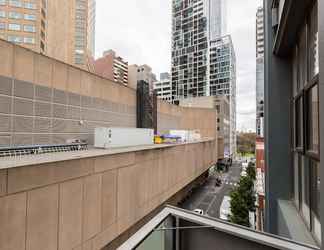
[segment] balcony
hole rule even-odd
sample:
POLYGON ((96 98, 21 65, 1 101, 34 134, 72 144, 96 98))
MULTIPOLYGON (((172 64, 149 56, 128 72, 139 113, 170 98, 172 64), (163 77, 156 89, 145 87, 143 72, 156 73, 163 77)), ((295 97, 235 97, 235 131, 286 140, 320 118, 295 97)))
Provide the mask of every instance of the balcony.
POLYGON ((213 250, 217 249, 226 250, 257 250, 261 249, 268 250, 277 250, 281 249, 290 250, 314 250, 318 248, 294 242, 287 239, 255 231, 219 220, 210 217, 202 216, 192 212, 169 206, 167 206, 161 212, 134 234, 131 238, 118 248, 118 250, 148 250, 152 249, 157 250, 213 250))

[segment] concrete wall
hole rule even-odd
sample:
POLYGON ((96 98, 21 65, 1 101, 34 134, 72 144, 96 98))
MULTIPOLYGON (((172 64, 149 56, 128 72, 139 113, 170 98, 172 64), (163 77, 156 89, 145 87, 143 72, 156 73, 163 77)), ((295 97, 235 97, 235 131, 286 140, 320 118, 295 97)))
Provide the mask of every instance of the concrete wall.
MULTIPOLYGON (((93 144, 93 136, 94 128, 99 126, 110 127, 136 127, 136 91, 130 88, 125 87, 112 81, 95 75, 13 44, 0 40, 0 146, 35 144, 65 143, 69 139, 86 139, 89 144, 93 144)), ((199 129, 203 136, 216 138, 215 125, 216 115, 215 111, 207 109, 184 108, 158 101, 158 130, 162 132, 172 129, 199 129)))
POLYGON ((47 164, 27 166, 0 170, 0 250, 29 250, 33 249, 52 250, 97 250, 102 248, 173 195, 208 169, 216 161, 215 146, 215 140, 204 142, 157 149, 73 160, 47 164))
POLYGON ((87 139, 92 145, 94 128, 98 126, 113 126, 136 127, 136 95, 135 91, 117 84, 109 80, 101 78, 95 75, 23 48, 0 40, 0 146, 30 144, 64 143, 68 139, 87 139))
POLYGON ((158 100, 158 131, 162 133, 172 129, 199 130, 202 136, 205 137, 217 138, 217 114, 215 109, 195 108, 189 108, 176 106, 163 101, 158 100))

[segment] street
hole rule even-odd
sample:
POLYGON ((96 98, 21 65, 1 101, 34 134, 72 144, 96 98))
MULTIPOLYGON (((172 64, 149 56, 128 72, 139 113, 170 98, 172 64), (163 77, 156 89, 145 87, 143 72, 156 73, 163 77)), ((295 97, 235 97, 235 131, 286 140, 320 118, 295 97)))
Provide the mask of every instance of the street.
POLYGON ((233 163, 233 166, 230 168, 228 173, 221 174, 222 184, 219 188, 215 185, 218 174, 210 175, 206 183, 202 186, 196 189, 192 194, 186 201, 182 203, 181 207, 185 209, 191 210, 198 209, 202 209, 206 215, 217 218, 219 218, 219 210, 224 196, 229 195, 231 190, 236 186, 239 180, 241 171, 241 164, 233 163))

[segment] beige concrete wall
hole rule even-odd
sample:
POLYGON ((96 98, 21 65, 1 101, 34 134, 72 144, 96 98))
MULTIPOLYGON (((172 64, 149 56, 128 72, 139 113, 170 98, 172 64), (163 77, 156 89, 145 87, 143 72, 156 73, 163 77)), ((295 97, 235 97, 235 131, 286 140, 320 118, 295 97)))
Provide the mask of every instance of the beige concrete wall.
POLYGON ((18 250, 22 249, 31 250, 99 250, 126 230, 208 169, 216 161, 215 146, 215 140, 193 144, 181 145, 168 148, 126 153, 92 158, 72 160, 63 162, 6 169, 0 171, 0 250, 18 250))
POLYGON ((217 115, 215 109, 197 108, 192 108, 182 107, 170 104, 166 102, 159 100, 158 103, 158 131, 162 133, 172 129, 199 130, 203 137, 208 137, 217 138, 217 115))

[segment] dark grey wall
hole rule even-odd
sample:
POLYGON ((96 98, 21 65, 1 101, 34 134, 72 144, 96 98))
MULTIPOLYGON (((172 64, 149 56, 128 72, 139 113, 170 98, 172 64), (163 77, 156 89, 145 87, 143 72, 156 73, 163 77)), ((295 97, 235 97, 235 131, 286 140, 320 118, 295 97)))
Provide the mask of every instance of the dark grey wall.
POLYGON ((56 144, 65 143, 67 139, 84 139, 93 145, 93 138, 94 128, 101 126, 107 127, 112 126, 136 127, 136 108, 123 104, 110 102, 102 99, 79 95, 68 92, 41 86, 35 84, 1 76, 0 77, 0 147, 7 146, 33 144, 48 144, 52 143, 56 144))
MULTIPOLYGON (((323 183, 324 177, 324 125, 324 0, 318 0, 319 6, 318 20, 319 30, 319 103, 320 125, 320 161, 321 189, 320 187, 321 193, 320 197, 321 203, 321 214, 322 236, 322 243, 324 240, 324 226, 323 228, 324 222, 324 181, 323 183)), ((322 244, 322 250, 324 250, 324 244, 322 244)))
MULTIPOLYGON (((181 230, 180 235, 180 250, 234 250, 232 249, 239 250, 274 250, 274 248, 269 247, 262 245, 225 233, 212 229, 201 229, 181 230)), ((180 225, 181 227, 192 226, 199 226, 199 225, 186 221, 181 220, 180 225)))
POLYGON ((278 212, 277 203, 278 199, 290 199, 292 184, 291 159, 290 145, 291 139, 291 130, 290 121, 291 111, 290 106, 291 84, 291 68, 289 60, 277 57, 273 55, 274 33, 272 27, 271 5, 272 1, 264 0, 265 12, 265 138, 266 182, 266 198, 265 227, 266 231, 275 234, 278 232, 277 227, 278 212))

